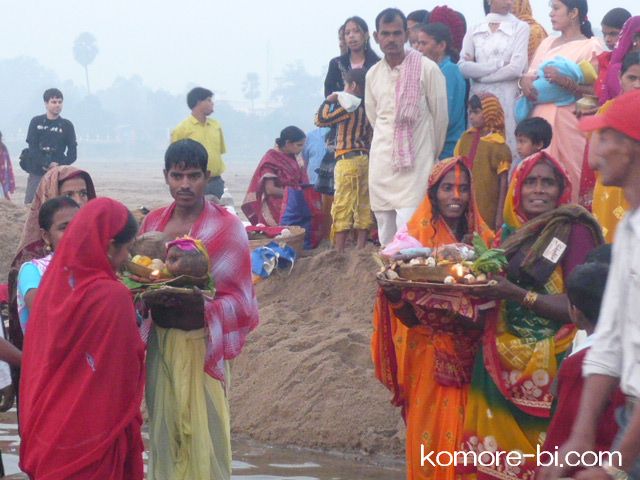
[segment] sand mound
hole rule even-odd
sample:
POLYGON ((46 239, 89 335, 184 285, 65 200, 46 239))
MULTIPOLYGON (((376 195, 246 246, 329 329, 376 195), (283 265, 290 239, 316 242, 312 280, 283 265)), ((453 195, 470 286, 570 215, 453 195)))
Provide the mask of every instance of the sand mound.
POLYGON ((0 224, 3 226, 0 229, 0 283, 6 283, 9 268, 17 249, 28 212, 28 208, 23 205, 18 205, 0 198, 0 224))
MULTIPOLYGON (((371 257, 372 251, 339 255, 334 251, 322 251, 312 256, 298 259, 290 276, 280 275, 260 283, 257 288, 262 323, 249 337, 245 350, 234 363, 231 390, 233 432, 272 444, 316 448, 333 451, 378 454, 399 454, 403 453, 404 431, 399 410, 390 404, 391 395, 374 377, 369 348, 373 302, 376 289, 373 274, 377 268, 371 257)), ((0 283, 6 282, 9 267, 17 248, 28 209, 0 199, 0 283)))
POLYGON ((397 454, 403 451, 404 432, 399 410, 390 404, 391 395, 374 377, 369 345, 372 328, 373 299, 376 289, 373 274, 377 268, 371 257, 371 251, 340 255, 333 251, 323 251, 313 256, 299 259, 291 275, 274 277, 259 284, 257 290, 260 306, 261 324, 250 336, 244 351, 233 365, 231 396, 233 430, 264 442, 343 451, 390 454, 397 454))

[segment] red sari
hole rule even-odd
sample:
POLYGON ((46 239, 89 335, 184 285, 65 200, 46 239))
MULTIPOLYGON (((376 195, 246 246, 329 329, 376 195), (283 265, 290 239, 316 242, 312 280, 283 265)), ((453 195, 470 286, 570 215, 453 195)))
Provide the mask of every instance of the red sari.
POLYGON ((52 262, 44 276, 30 318, 29 329, 25 337, 20 388, 20 407, 19 412, 21 432, 20 466, 30 477, 45 480, 103 480, 142 480, 143 472, 140 404, 142 399, 144 372, 144 346, 137 329, 134 309, 129 290, 118 281, 107 256, 108 243, 126 225, 128 214, 125 206, 109 198, 101 198, 87 204, 76 216, 69 226, 52 262))
POLYGON ((254 225, 261 223, 267 226, 275 226, 279 224, 282 207, 282 198, 267 194, 265 190, 266 179, 274 180, 277 187, 285 187, 289 186, 296 187, 308 182, 307 174, 294 157, 284 153, 274 147, 266 153, 260 162, 253 176, 241 208, 250 222, 254 225))

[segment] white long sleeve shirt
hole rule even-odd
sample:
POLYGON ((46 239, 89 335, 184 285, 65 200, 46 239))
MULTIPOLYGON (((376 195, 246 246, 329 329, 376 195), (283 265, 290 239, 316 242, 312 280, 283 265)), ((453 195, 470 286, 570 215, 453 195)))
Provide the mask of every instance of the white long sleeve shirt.
POLYGON ((583 377, 596 374, 620 378, 620 389, 627 395, 640 398, 640 208, 626 214, 617 229, 613 247, 613 256, 599 318, 594 335, 593 344, 583 363, 583 377))
POLYGON ((471 81, 470 95, 475 95, 485 92, 493 94, 499 99, 505 115, 505 130, 507 142, 514 156, 516 153, 515 130, 516 126, 515 115, 515 103, 519 94, 518 81, 527 68, 528 64, 528 45, 530 33, 530 26, 511 14, 505 15, 489 14, 484 21, 470 29, 465 35, 458 65, 463 75, 471 81), (498 24, 497 30, 492 33, 489 22, 498 24))

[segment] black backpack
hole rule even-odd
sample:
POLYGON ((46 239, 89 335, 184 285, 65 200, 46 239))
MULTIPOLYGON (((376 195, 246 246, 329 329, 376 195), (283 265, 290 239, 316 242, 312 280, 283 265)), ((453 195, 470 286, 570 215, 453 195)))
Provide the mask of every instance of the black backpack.
POLYGON ((19 157, 19 164, 22 169, 26 172, 32 174, 39 175, 43 175, 46 170, 39 159, 32 155, 28 147, 22 150, 22 151, 19 157))

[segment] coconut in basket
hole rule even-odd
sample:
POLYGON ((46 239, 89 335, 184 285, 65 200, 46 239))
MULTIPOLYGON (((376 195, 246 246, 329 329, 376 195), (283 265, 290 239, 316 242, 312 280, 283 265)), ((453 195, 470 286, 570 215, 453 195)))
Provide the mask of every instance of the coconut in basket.
MULTIPOLYGON (((164 328, 176 328, 184 330, 192 330, 204 327, 204 301, 202 295, 195 289, 192 294, 176 294, 172 287, 162 288, 154 291, 154 295, 147 295, 143 296, 151 308, 152 317, 155 323, 164 328)), ((195 287, 199 289, 205 289, 211 287, 210 270, 210 260, 206 249, 201 241, 186 236, 167 243, 165 264, 167 272, 176 279, 172 284, 176 284, 180 280, 179 287, 195 287)))

